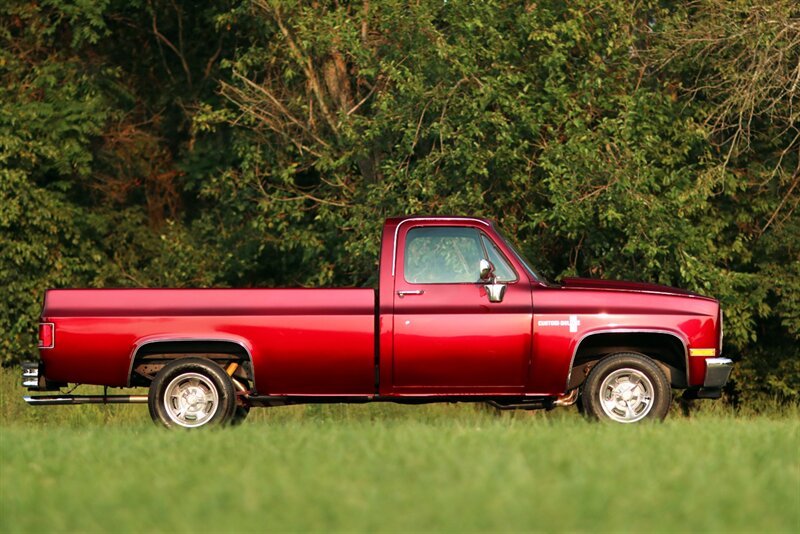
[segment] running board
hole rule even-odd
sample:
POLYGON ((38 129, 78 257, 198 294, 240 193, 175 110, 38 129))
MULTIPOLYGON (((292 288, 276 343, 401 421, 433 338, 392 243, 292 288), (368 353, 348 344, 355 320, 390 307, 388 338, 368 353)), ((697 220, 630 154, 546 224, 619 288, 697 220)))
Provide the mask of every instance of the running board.
POLYGON ((147 403, 148 399, 147 395, 48 395, 46 396, 23 396, 24 401, 30 405, 36 406, 53 405, 105 404, 136 404, 147 403))

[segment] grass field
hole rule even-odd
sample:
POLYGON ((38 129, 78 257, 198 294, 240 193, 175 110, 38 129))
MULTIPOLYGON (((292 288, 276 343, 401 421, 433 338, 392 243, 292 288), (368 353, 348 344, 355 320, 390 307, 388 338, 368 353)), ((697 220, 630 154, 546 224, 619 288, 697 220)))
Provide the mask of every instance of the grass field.
POLYGON ((295 407, 255 410, 243 427, 209 432, 167 432, 151 425, 145 406, 95 406, 32 408, 21 405, 16 377, 3 372, 0 394, 0 532, 68 532, 371 531, 800 532, 800 426, 795 408, 768 416, 730 414, 716 408, 689 418, 674 412, 666 423, 627 426, 587 423, 571 409, 542 413, 504 413, 499 415, 478 406, 450 405, 407 407, 388 405, 295 407))

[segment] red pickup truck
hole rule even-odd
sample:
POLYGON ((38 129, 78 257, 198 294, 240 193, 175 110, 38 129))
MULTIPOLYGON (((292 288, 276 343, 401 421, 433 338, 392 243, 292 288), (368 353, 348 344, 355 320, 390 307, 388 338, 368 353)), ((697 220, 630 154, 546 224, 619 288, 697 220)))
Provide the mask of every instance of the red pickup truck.
POLYGON ((588 416, 625 423, 666 417, 674 387, 695 398, 718 398, 732 368, 732 360, 721 357, 722 314, 717 300, 682 290, 651 284, 570 278, 554 285, 538 274, 490 220, 463 217, 405 217, 387 219, 382 235, 379 289, 72 289, 47 291, 39 327, 40 362, 23 365, 23 384, 34 391, 54 391, 71 383, 123 387, 148 386, 148 395, 51 395, 24 397, 32 405, 147 402, 153 420, 168 427, 200 427, 241 422, 251 407, 314 403, 391 402, 413 404, 436 402, 487 402, 500 409, 530 409, 569 405, 579 400, 588 416))

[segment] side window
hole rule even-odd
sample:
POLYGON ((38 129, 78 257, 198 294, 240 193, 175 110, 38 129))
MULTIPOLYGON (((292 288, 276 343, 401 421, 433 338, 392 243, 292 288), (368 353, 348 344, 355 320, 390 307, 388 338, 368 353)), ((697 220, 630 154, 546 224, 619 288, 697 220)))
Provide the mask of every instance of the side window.
POLYGON ((495 274, 498 282, 512 282, 518 280, 515 272, 500 250, 496 246, 493 241, 483 234, 481 234, 481 238, 489 259, 495 267, 495 274))
POLYGON ((479 264, 483 254, 479 231, 473 228, 459 227, 418 227, 409 230, 406 237, 404 259, 404 277, 407 282, 423 284, 448 283, 474 283, 479 281, 479 264))

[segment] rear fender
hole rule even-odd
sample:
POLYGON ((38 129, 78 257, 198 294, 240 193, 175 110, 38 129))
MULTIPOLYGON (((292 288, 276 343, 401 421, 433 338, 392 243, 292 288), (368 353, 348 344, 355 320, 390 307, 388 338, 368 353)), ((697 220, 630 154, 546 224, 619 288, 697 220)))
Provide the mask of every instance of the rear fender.
POLYGON ((234 337, 167 337, 145 338, 137 341, 131 352, 128 373, 128 386, 130 386, 135 364, 146 356, 156 354, 228 354, 249 362, 250 371, 249 376, 252 391, 255 395, 257 390, 253 365, 252 348, 248 341, 242 338, 234 337))

